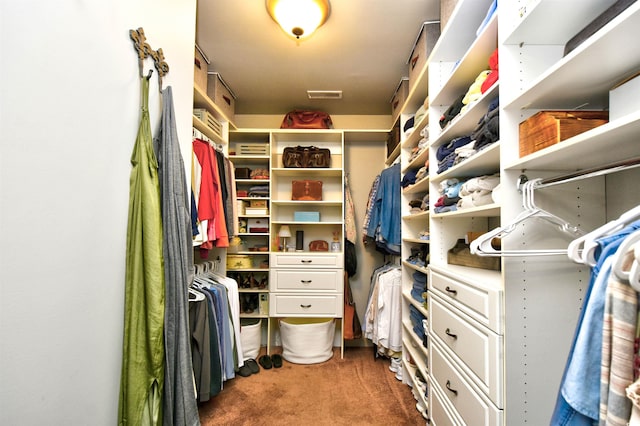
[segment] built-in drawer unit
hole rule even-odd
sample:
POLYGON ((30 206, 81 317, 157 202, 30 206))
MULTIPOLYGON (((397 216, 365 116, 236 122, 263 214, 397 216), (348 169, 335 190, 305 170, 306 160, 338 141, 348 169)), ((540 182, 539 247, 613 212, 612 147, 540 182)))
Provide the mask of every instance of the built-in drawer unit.
POLYGON ((429 390, 429 403, 430 425, 435 426, 457 426, 463 423, 451 412, 453 409, 449 407, 445 401, 445 397, 441 395, 441 391, 432 385, 429 390))
MULTIPOLYGON (((473 283, 460 276, 450 276, 439 272, 437 268, 431 267, 430 272, 429 286, 432 293, 439 295, 445 300, 449 301, 455 306, 474 319, 499 334, 503 334, 503 324, 502 293, 492 280, 488 280, 484 284, 476 278, 473 283)), ((500 275, 493 274, 496 278, 500 275)))
POLYGON ((436 342, 432 342, 431 346, 430 367, 430 372, 433 379, 432 386, 437 386, 439 391, 445 397, 447 402, 454 408, 458 416, 468 425, 481 425, 490 426, 503 424, 503 411, 497 408, 483 393, 474 388, 473 384, 456 368, 454 362, 436 342))
POLYGON ((474 321, 464 317, 459 311, 433 294, 429 301, 429 310, 432 318, 429 324, 432 340, 437 339, 458 358, 458 362, 465 371, 482 391, 499 407, 503 407, 503 369, 502 365, 503 355, 503 338, 488 328, 474 321))
POLYGON ((344 255, 340 253, 317 254, 301 253, 284 253, 278 252, 271 254, 270 267, 299 268, 342 268, 344 255))
POLYGON ((312 295, 288 294, 277 294, 271 293, 269 306, 270 310, 270 316, 279 317, 285 316, 306 317, 342 317, 343 299, 342 294, 312 295))
POLYGON ((269 281, 270 285, 270 291, 274 292, 291 291, 310 291, 314 292, 321 291, 328 291, 335 292, 341 290, 344 278, 341 270, 336 270, 328 269, 324 270, 292 269, 271 269, 269 281))

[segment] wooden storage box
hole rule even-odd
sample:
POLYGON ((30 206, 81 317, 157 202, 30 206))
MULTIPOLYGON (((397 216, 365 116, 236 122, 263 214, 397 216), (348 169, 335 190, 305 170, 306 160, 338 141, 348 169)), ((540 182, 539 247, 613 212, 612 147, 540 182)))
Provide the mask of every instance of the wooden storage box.
POLYGON ((206 109, 202 108, 196 108, 193 110, 193 114, 218 136, 222 137, 222 124, 210 113, 206 109))
POLYGON ((391 111, 394 122, 396 118, 400 113, 402 108, 407 98, 409 89, 409 80, 407 77, 403 77, 400 82, 390 102, 391 106, 391 111))
POLYGON ((500 257, 484 257, 472 254, 471 254, 469 245, 464 242, 464 240, 458 240, 455 246, 447 252, 447 263, 451 265, 457 265, 476 268, 492 270, 500 270, 500 257))
POLYGON ((233 122, 235 111, 235 96, 229 87, 217 72, 208 73, 207 94, 211 99, 220 109, 226 117, 226 118, 233 122))
POLYGON ((259 219, 254 219, 252 218, 247 220, 248 225, 247 225, 249 233, 269 233, 269 226, 268 219, 261 218, 259 219))
POLYGON ((520 158, 525 156, 599 126, 608 122, 608 112, 604 111, 541 111, 519 124, 519 148, 520 158))
POLYGON ((387 146, 387 158, 391 155, 400 142, 400 127, 399 120, 397 120, 392 130, 389 132, 386 144, 387 146))
POLYGON ((236 180, 237 179, 249 179, 250 177, 251 169, 247 167, 237 167, 239 168, 235 168, 234 172, 236 180))
POLYGON ((208 69, 207 71, 208 64, 204 57, 196 46, 195 50, 194 63, 194 84, 203 91, 207 92, 207 87, 208 79, 207 75, 208 69))
POLYGON ((297 201, 322 201, 322 190, 323 182, 318 180, 303 180, 299 181, 295 180, 292 183, 292 200, 297 201))
POLYGON ((264 156, 268 155, 269 145, 268 143, 241 143, 237 145, 238 155, 255 155, 264 156))
POLYGON ((431 53, 440 35, 440 21, 430 21, 423 23, 415 43, 408 61, 409 85, 409 91, 413 89, 422 71, 426 64, 427 59, 431 53))

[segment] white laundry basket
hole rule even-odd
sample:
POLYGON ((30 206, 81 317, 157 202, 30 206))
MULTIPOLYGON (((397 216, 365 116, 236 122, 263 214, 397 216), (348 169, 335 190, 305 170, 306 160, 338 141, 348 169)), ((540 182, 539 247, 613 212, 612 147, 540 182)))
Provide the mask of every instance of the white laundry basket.
POLYGON ((331 318, 285 318, 280 321, 280 331, 283 351, 282 355, 284 359, 292 363, 303 364, 311 364, 324 362, 330 359, 333 355, 333 345, 335 330, 335 321, 331 318))
POLYGON ((262 332, 261 323, 261 319, 241 319, 241 326, 240 335, 243 354, 243 360, 252 359, 257 359, 260 352, 262 332))

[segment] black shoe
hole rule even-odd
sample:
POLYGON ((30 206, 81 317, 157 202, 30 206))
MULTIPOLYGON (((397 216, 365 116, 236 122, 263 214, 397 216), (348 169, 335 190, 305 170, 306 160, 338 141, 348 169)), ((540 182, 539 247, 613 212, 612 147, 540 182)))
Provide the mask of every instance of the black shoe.
POLYGON ((260 369, 258 365, 255 360, 256 359, 249 359, 245 361, 244 365, 249 368, 250 372, 253 374, 259 373, 260 369))
POLYGON ((247 377, 251 375, 252 373, 248 366, 246 364, 244 365, 238 369, 237 374, 242 377, 247 377))
POLYGON ((271 358, 267 355, 264 355, 260 357, 258 361, 261 366, 265 369, 271 369, 273 365, 272 364, 271 358))
POLYGON ((278 368, 282 367, 282 359, 281 355, 277 354, 275 354, 271 356, 271 360, 274 368, 278 368))

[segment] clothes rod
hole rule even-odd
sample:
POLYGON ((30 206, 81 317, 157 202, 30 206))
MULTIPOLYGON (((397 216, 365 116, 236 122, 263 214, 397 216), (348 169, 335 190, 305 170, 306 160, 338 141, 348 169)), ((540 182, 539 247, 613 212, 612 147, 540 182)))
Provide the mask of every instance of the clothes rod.
MULTIPOLYGON (((568 183, 574 181, 621 171, 640 166, 640 157, 632 159, 618 162, 574 172, 551 178, 547 178, 540 180, 538 184, 535 185, 534 189, 538 189, 555 185, 568 183)), ((523 183, 527 180, 525 176, 524 180, 519 181, 523 183)))

